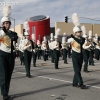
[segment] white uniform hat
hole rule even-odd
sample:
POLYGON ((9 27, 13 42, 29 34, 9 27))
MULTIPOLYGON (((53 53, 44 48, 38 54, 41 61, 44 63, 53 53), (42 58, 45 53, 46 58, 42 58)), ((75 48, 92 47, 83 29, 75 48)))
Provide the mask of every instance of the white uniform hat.
POLYGON ((66 42, 66 38, 64 37, 62 37, 62 43, 65 43, 66 42))
POLYGON ((29 30, 29 26, 28 21, 25 21, 24 24, 24 28, 25 30, 24 35, 30 35, 29 30))
POLYGON ((33 42, 35 42, 35 34, 33 33, 31 37, 32 37, 33 42))
POLYGON ((21 40, 23 40, 23 34, 21 34, 20 37, 21 40))
POLYGON ((55 37, 55 39, 58 38, 58 34, 59 35, 61 30, 58 28, 55 33, 54 39, 55 37))
POLYGON ((98 34, 95 34, 95 38, 98 39, 98 34))
POLYGON ((83 35, 82 37, 87 38, 88 37, 86 33, 86 27, 84 25, 81 27, 83 35))
POLYGON ((10 18, 11 10, 11 5, 5 5, 3 9, 3 18, 2 16, 1 22, 2 24, 7 21, 10 21, 11 22, 10 18))
POLYGON ((27 35, 26 36, 31 34, 27 31, 23 33, 25 34, 23 35, 27 35))
POLYGON ((47 39, 44 35, 43 39, 45 43, 47 40, 47 39))
POLYGON ((95 43, 98 39, 98 34, 95 34, 94 41, 95 43))
POLYGON ((50 36, 51 37, 50 40, 53 40, 53 33, 51 33, 50 36))
POLYGON ((64 36, 66 36, 66 33, 63 33, 64 36))
POLYGON ((75 26, 73 29, 74 34, 75 33, 79 31, 82 31, 80 25, 79 17, 78 17, 77 13, 75 13, 72 15, 72 19, 73 23, 75 26))
POLYGON ((81 31, 81 30, 80 26, 75 26, 73 29, 74 34, 75 33, 81 31))
POLYGON ((66 41, 67 36, 66 38, 66 33, 63 33, 63 37, 65 38, 66 41))
POLYGON ((59 37, 56 35, 53 37, 56 39, 59 37))
POLYGON ((49 40, 53 41, 53 38, 52 38, 49 40))
POLYGON ((89 34, 89 39, 93 38, 92 37, 92 31, 90 29, 89 34))

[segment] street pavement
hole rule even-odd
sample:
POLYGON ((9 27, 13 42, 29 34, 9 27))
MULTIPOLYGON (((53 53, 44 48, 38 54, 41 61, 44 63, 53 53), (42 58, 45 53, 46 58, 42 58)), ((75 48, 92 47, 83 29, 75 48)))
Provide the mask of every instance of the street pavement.
MULTIPOLYGON (((62 58, 60 58, 59 65, 59 69, 54 69, 54 63, 51 63, 50 59, 50 57, 48 61, 43 61, 43 59, 39 60, 37 60, 37 67, 33 67, 33 64, 31 64, 31 70, 32 78, 27 78, 26 76, 25 67, 24 65, 20 65, 20 61, 18 57, 16 60, 14 71, 12 77, 10 89, 9 95, 12 95, 13 99, 11 100, 100 100, 100 61, 94 60, 95 62, 95 66, 90 66, 89 64, 89 71, 91 72, 87 73, 83 72, 83 68, 82 71, 82 75, 84 82, 85 86, 86 84, 88 88, 84 90, 79 88, 72 87, 73 76, 74 74, 71 58, 68 58, 68 64, 64 64, 62 58)), ((0 100, 2 100, 2 96, 0 94, 0 100)))

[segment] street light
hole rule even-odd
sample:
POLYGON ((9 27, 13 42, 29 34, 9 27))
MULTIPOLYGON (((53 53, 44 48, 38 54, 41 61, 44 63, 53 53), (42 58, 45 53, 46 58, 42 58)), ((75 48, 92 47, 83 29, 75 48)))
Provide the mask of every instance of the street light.
POLYGON ((14 33, 15 31, 15 19, 11 17, 9 18, 13 19, 14 23, 14 33))

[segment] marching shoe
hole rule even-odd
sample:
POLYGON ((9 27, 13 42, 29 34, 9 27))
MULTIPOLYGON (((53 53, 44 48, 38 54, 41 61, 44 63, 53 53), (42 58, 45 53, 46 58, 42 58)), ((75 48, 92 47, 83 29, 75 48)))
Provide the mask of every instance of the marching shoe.
POLYGON ((81 90, 82 89, 86 89, 86 85, 80 85, 81 90))
POLYGON ((91 63, 88 64, 91 65, 91 63))
POLYGON ((69 63, 65 62, 63 63, 67 64, 69 63))
POLYGON ((28 77, 28 75, 25 76, 28 77))
POLYGON ((33 65, 33 67, 36 67, 36 65, 33 65))
POLYGON ((58 69, 60 68, 56 68, 54 69, 58 69))
POLYGON ((29 75, 28 74, 28 78, 31 78, 33 76, 29 75))
POLYGON ((3 96, 3 100, 8 100, 12 97, 8 95, 7 96, 3 96))
POLYGON ((83 72, 89 73, 89 71, 87 70, 83 72))
POLYGON ((79 87, 79 85, 77 84, 72 84, 73 87, 79 87))

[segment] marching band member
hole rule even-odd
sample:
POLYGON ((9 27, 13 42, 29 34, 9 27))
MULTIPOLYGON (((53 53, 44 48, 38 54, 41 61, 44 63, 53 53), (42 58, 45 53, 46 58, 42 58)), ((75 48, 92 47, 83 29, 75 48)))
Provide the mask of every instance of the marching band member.
POLYGON ((83 45, 83 52, 84 66, 84 70, 83 71, 88 73, 89 71, 88 72, 88 68, 89 54, 91 46, 90 41, 89 43, 88 37, 86 33, 86 27, 84 26, 81 27, 83 34, 83 38, 85 38, 85 41, 83 45))
POLYGON ((49 45, 50 43, 49 39, 47 43, 48 53, 48 57, 50 58, 51 57, 49 45))
POLYGON ((11 6, 9 5, 5 5, 3 11, 3 15, 5 16, 1 19, 2 27, 3 27, 0 31, 0 83, 1 91, 1 95, 3 95, 3 100, 7 100, 11 98, 12 97, 8 95, 9 91, 10 83, 12 74, 14 67, 15 64, 14 63, 15 61, 13 53, 14 48, 13 43, 13 41, 17 41, 18 38, 17 33, 14 32, 9 30, 11 26, 10 14, 11 12, 11 6))
POLYGON ((51 58, 51 62, 54 63, 54 59, 53 50, 53 33, 51 33, 50 36, 51 37, 49 45, 51 58))
POLYGON ((33 66, 36 67, 36 63, 37 53, 37 46, 35 42, 35 35, 33 33, 32 35, 33 47, 35 49, 31 50, 34 52, 32 52, 33 58, 33 66))
MULTIPOLYGON (((62 46, 61 50, 62 60, 64 60, 63 48, 62 46)), ((66 38, 62 37, 62 42, 61 47, 62 45, 63 44, 64 44, 64 39, 66 38)), ((63 46, 64 46, 65 45, 63 45, 63 46)))
POLYGON ((37 55, 38 59, 41 59, 41 54, 42 50, 41 49, 41 45, 39 40, 37 40, 37 55))
POLYGON ((95 57, 98 61, 99 60, 100 54, 100 41, 98 40, 98 36, 99 35, 95 34, 95 38, 94 42, 96 43, 95 52, 95 57))
POLYGON ((93 40, 97 45, 98 35, 98 34, 95 34, 95 38, 94 36, 93 40))
POLYGON ((56 31, 55 36, 54 35, 55 41, 53 43, 54 56, 55 62, 55 69, 59 69, 58 66, 59 58, 60 54, 61 44, 58 40, 58 36, 60 32, 60 31, 59 27, 56 31))
MULTIPOLYGON (((61 50, 62 60, 64 60, 63 48, 61 48, 61 50)), ((64 39, 64 37, 62 37, 62 42, 61 46, 62 46, 64 39)))
POLYGON ((24 33, 25 39, 23 40, 22 49, 24 52, 24 57, 25 65, 26 73, 26 77, 31 78, 30 69, 31 65, 32 51, 33 47, 32 49, 32 40, 31 42, 30 37, 29 30, 28 21, 25 21, 24 24, 25 32, 24 33))
POLYGON ((19 49, 18 48, 19 46, 17 42, 15 46, 16 46, 16 56, 18 59, 19 55, 19 49))
POLYGON ((43 59, 44 59, 44 52, 43 47, 44 41, 43 39, 41 46, 41 50, 43 59))
POLYGON ((89 55, 89 65, 93 65, 94 67, 94 59, 93 61, 94 52, 95 44, 94 46, 92 35, 92 31, 90 29, 89 34, 89 38, 88 38, 90 42, 91 46, 90 52, 89 55))
POLYGON ((21 37, 20 42, 18 47, 19 53, 21 64, 22 65, 24 65, 24 51, 22 50, 22 46, 25 38, 22 34, 21 37))
MULTIPOLYGON (((61 47, 62 45, 63 53, 64 63, 67 64, 68 64, 67 60, 67 56, 69 43, 66 42, 66 37, 62 37, 62 42, 61 47)), ((65 32, 64 35, 66 34, 65 32)))
MULTIPOLYGON (((68 50, 68 58, 71 58, 71 43, 69 43, 68 50)), ((68 41, 68 38, 67 39, 68 41)))
POLYGON ((13 41, 13 42, 14 50, 13 48, 14 59, 16 58, 16 41, 13 41))
POLYGON ((48 60, 48 49, 47 40, 45 36, 44 37, 44 41, 42 45, 43 49, 44 61, 48 60))
POLYGON ((73 29, 74 35, 76 36, 71 35, 72 38, 68 39, 68 42, 71 43, 72 47, 72 59, 74 71, 75 75, 74 73, 73 83, 73 87, 81 87, 79 88, 84 89, 87 87, 83 84, 83 80, 81 75, 81 71, 83 60, 82 49, 82 45, 83 45, 85 41, 83 37, 82 39, 81 33, 82 35, 82 31, 80 25, 79 19, 77 14, 75 12, 72 16, 72 19, 75 26, 73 29))

